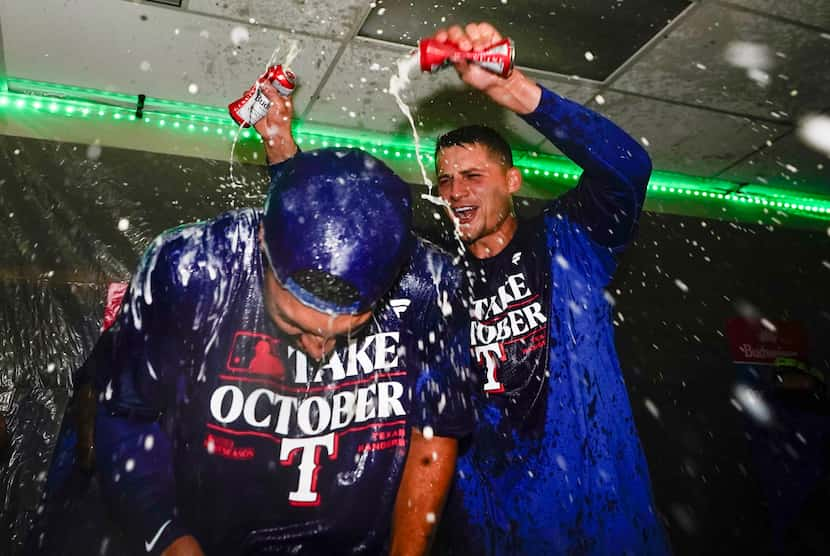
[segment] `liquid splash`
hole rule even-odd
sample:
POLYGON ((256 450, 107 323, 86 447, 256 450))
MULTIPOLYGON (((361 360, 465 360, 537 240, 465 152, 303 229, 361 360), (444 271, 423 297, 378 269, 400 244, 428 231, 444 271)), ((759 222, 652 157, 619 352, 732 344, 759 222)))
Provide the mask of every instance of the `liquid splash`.
MULTIPOLYGON (((448 202, 433 193, 433 183, 428 176, 421 158, 420 138, 410 108, 403 100, 401 94, 410 85, 410 76, 420 68, 420 59, 417 51, 397 59, 396 65, 398 72, 391 76, 388 88, 388 92, 394 97, 399 108, 409 121, 415 147, 415 158, 418 164, 424 184, 427 184, 428 192, 420 197, 447 210, 448 214, 451 214, 451 208, 448 202)), ((460 226, 456 218, 451 218, 454 229, 454 235, 459 244, 458 254, 463 255, 465 248, 461 239, 460 226)))
POLYGON ((294 39, 288 40, 289 47, 289 51, 283 63, 284 67, 290 68, 299 53, 300 53, 300 49, 298 41, 294 39))
POLYGON ((407 88, 410 83, 410 74, 418 68, 419 64, 419 57, 417 53, 413 53, 399 59, 396 63, 399 73, 391 75, 388 91, 394 97, 399 108, 409 121, 413 136, 416 154, 416 160, 419 166, 422 176, 423 181, 427 186, 431 197, 433 184, 427 175, 425 168, 421 159, 420 137, 417 131, 411 111, 408 105, 402 100, 401 93, 407 88))
MULTIPOLYGON (((415 149, 415 157, 422 175, 423 182, 427 185, 428 193, 422 194, 421 198, 445 209, 453 225, 453 234, 456 241, 456 249, 457 257, 453 263, 464 261, 464 266, 469 268, 469 264, 464 258, 466 249, 462 239, 460 224, 457 219, 452 217, 452 212, 450 204, 439 196, 433 194, 433 184, 427 174, 421 158, 420 138, 416 128, 410 108, 403 100, 401 94, 410 85, 410 76, 421 66, 418 51, 401 58, 396 63, 398 73, 391 75, 388 92, 394 97, 399 108, 409 121, 412 132, 415 149)), ((445 318, 452 314, 452 306, 449 300, 448 292, 443 292, 440 287, 441 281, 441 269, 430 257, 427 262, 436 292, 436 301, 441 312, 445 318)), ((468 296, 472 299, 471 283, 468 283, 468 296)))

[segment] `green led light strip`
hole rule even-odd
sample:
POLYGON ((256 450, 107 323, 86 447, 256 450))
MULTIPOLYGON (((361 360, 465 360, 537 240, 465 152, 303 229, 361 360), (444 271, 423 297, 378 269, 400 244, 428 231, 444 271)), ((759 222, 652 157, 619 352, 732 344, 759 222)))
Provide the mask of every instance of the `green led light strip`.
MULTIPOLYGON (((75 117, 91 121, 107 119, 136 123, 136 96, 78 87, 12 78, 7 78, 9 92, 0 92, 0 111, 11 117, 28 118, 35 115, 75 117)), ((785 212, 830 221, 830 199, 800 195, 758 184, 740 185, 733 182, 655 171, 649 183, 649 197, 662 197, 699 202, 711 202, 785 212)), ((239 135, 240 142, 262 142, 256 131, 237 127, 223 108, 146 97, 141 121, 171 131, 215 136, 231 142, 239 135)), ((293 127, 297 143, 302 146, 321 147, 352 147, 361 148, 388 160, 414 160, 416 155, 411 137, 353 130, 296 121, 293 127)), ((514 151, 516 164, 526 176, 543 178, 571 188, 581 175, 581 169, 566 158, 536 152, 514 151)), ((434 141, 423 140, 421 158, 424 163, 433 164, 434 141)))

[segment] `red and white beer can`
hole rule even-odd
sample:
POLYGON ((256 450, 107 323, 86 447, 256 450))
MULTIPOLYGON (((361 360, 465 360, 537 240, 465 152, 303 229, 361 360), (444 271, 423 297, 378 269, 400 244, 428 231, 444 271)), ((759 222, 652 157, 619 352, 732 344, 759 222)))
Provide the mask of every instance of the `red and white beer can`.
POLYGON ((448 65, 453 62, 465 59, 482 67, 502 77, 508 77, 511 73, 514 65, 515 49, 513 41, 507 37, 484 50, 476 51, 461 51, 454 44, 439 42, 431 38, 419 40, 419 56, 421 70, 425 72, 434 72, 448 65))
POLYGON ((293 93, 296 83, 296 76, 291 70, 280 65, 276 65, 268 68, 245 93, 241 98, 228 105, 230 115, 236 123, 247 128, 266 116, 270 103, 261 91, 260 84, 270 82, 281 96, 288 97, 293 93))

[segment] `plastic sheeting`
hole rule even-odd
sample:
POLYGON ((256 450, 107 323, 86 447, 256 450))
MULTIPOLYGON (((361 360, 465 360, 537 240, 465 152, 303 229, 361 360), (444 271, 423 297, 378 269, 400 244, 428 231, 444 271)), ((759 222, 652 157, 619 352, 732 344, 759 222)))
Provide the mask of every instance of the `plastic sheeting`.
POLYGON ((4 413, 10 443, 0 467, 0 555, 18 554, 37 514, 56 436, 73 389, 72 373, 81 365, 99 336, 108 283, 127 279, 144 248, 155 235, 168 228, 215 215, 231 207, 261 206, 268 179, 262 167, 233 167, 237 185, 228 182, 228 163, 175 157, 139 152, 0 136, 0 352, 0 412, 4 413))
POLYGON ((0 284, 0 370, 4 389, 12 394, 10 407, 6 417, 10 443, 10 459, 0 475, 3 503, 0 530, 9 537, 1 541, 11 548, 19 545, 31 525, 46 478, 46 469, 63 412, 72 388, 71 373, 82 361, 98 335, 95 315, 100 312, 101 289, 95 285, 50 285, 44 282, 36 282, 3 280, 0 284))

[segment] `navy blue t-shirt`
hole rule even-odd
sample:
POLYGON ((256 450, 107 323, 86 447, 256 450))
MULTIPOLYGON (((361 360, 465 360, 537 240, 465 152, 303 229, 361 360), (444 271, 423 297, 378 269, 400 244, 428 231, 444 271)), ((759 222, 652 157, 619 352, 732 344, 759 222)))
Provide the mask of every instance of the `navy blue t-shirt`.
MULTIPOLYGON (((497 433, 508 439, 507 432, 515 430, 527 435, 541 435, 546 398, 549 327, 548 318, 549 296, 549 259, 541 222, 522 223, 508 245, 495 256, 483 259, 468 256, 465 260, 466 272, 472 295, 471 308, 471 346, 472 362, 479 376, 481 392, 490 406, 499 410, 501 417, 497 433)), ((504 447, 500 441, 495 449, 502 451, 504 447)), ((485 441, 480 443, 486 446, 495 444, 485 441)))
POLYGON ((161 235, 148 249, 125 297, 120 318, 111 331, 113 348, 98 354, 96 383, 102 398, 96 423, 97 461, 105 493, 135 550, 157 554, 176 537, 193 534, 208 553, 362 554, 382 552, 388 537, 393 507, 407 452, 411 428, 430 428, 437 436, 460 437, 471 431, 473 416, 468 397, 469 349, 467 313, 458 299, 460 274, 445 254, 417 239, 412 261, 388 295, 377 304, 368 325, 340 343, 324 364, 316 364, 297 350, 267 316, 263 303, 263 272, 269 272, 256 240, 260 214, 252 209, 224 213, 213 221, 181 227, 161 235))

